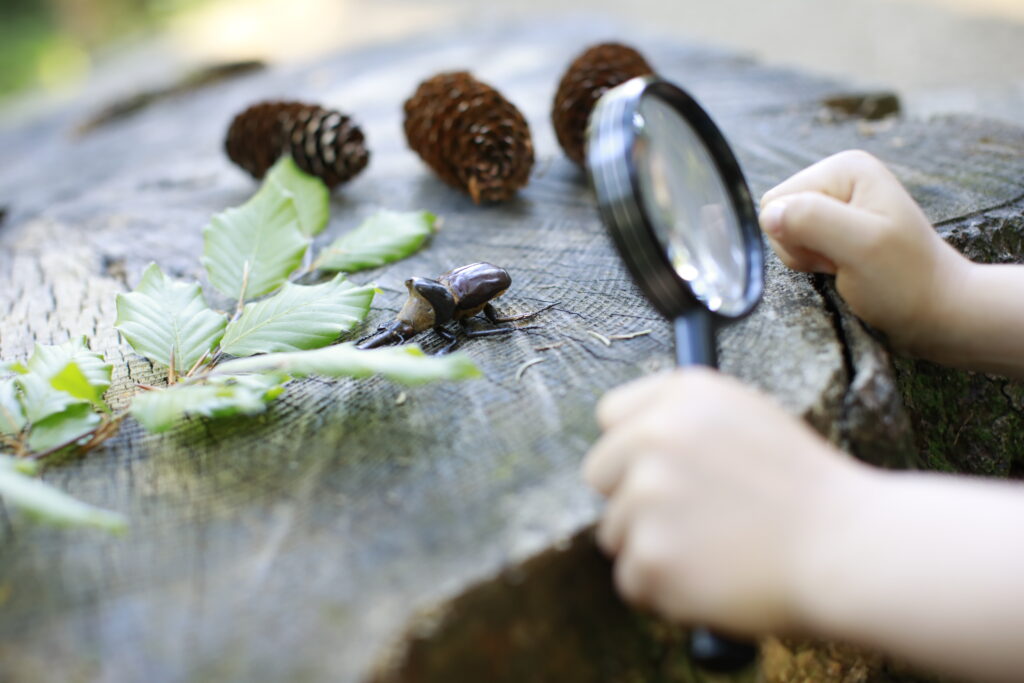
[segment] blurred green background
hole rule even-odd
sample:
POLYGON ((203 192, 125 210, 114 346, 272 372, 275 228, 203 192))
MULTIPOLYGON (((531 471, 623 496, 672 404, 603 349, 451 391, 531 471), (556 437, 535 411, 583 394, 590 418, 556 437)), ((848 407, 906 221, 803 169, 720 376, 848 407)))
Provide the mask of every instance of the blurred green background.
POLYGON ((35 86, 52 90, 80 80, 88 75, 97 56, 112 45, 159 31, 169 19, 198 4, 203 0, 4 0, 0 5, 0 79, 0 97, 35 86))
POLYGON ((51 94, 62 98, 86 92, 97 98, 137 90, 146 83, 169 82, 189 67, 233 60, 257 58, 274 63, 314 59, 325 52, 396 40, 425 31, 487 23, 544 19, 557 14, 597 15, 690 40, 736 49, 772 63, 791 66, 862 83, 898 89, 912 114, 964 111, 1024 121, 1024 0, 629 0, 518 0, 502 3, 473 0, 0 0, 0 113, 23 94, 44 102, 51 94))

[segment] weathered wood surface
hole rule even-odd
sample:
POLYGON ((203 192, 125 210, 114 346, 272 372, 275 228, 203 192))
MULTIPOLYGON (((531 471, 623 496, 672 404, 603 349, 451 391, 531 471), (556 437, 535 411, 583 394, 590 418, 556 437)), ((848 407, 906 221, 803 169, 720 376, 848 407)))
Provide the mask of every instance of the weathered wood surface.
MULTIPOLYGON (((394 314, 405 276, 434 274, 477 259, 507 266, 514 280, 503 307, 518 313, 553 300, 560 304, 537 320, 544 330, 464 344, 487 376, 476 383, 419 387, 399 406, 399 389, 381 380, 296 382, 266 417, 222 423, 192 422, 168 435, 153 438, 129 420, 117 438, 87 458, 47 470, 46 479, 84 499, 125 512, 133 523, 123 539, 31 527, 15 516, 0 526, 0 680, 352 680, 366 677, 390 651, 392 670, 413 678, 415 659, 402 660, 401 633, 429 642, 443 612, 429 609, 517 567, 533 555, 552 549, 594 520, 599 504, 577 478, 578 461, 597 434, 592 408, 605 389, 671 363, 671 335, 628 278, 601 226, 582 176, 559 152, 546 116, 560 70, 583 45, 612 36, 639 44, 664 74, 691 89, 708 107, 734 144, 755 194, 830 152, 865 147, 890 162, 931 216, 952 234, 1007 232, 1006 259, 1018 258, 1024 186, 1024 134, 998 124, 971 120, 828 122, 819 117, 821 98, 846 91, 842 84, 763 66, 735 55, 589 21, 456 32, 332 57, 310 67, 273 70, 172 99, 76 139, 70 132, 97 107, 79 103, 0 133, 0 202, 8 211, 0 230, 0 359, 24 356, 35 342, 57 342, 83 332, 116 364, 111 403, 124 407, 136 381, 159 382, 150 364, 131 354, 113 330, 114 294, 133 284, 151 259, 180 277, 199 277, 200 229, 212 213, 245 200, 255 187, 220 151, 230 116, 258 98, 292 97, 324 102, 355 114, 366 130, 373 155, 367 173, 334 195, 328 240, 376 208, 429 209, 444 217, 443 230, 421 255, 360 277, 384 286, 367 326, 394 314), (399 105, 421 79, 439 70, 469 67, 522 108, 533 128, 538 161, 531 183, 516 201, 480 208, 435 180, 403 143, 399 105), (646 329, 653 333, 606 347, 587 331, 608 335, 646 329), (532 358, 545 359, 516 379, 517 368, 532 358)), ((875 462, 900 465, 916 452, 886 350, 838 305, 828 283, 791 273, 770 257, 765 302, 753 316, 719 336, 724 368, 771 393, 834 440, 875 462)), ((559 677, 542 666, 554 651, 573 658, 603 640, 566 649, 555 635, 541 649, 523 647, 539 680, 559 677)), ((603 601, 573 600, 550 606, 570 624, 603 618, 603 601)), ((636 646, 638 672, 673 678, 649 648, 636 646)), ((677 651, 671 637, 657 640, 661 658, 677 651)), ((512 571, 512 582, 529 592, 532 577, 512 571)))

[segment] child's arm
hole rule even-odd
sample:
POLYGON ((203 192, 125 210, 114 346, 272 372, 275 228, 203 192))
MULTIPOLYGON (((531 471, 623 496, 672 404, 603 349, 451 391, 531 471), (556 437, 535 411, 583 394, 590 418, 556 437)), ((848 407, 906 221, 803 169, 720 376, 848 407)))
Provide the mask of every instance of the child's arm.
POLYGON ((680 621, 706 624, 741 634, 798 630, 873 646, 924 666, 973 679, 1020 680, 1024 659, 1024 486, 922 473, 896 473, 874 470, 844 455, 770 401, 732 379, 704 369, 688 369, 649 377, 612 391, 600 403, 598 417, 606 433, 586 457, 584 476, 610 500, 597 534, 602 547, 616 556, 615 577, 622 595, 680 621))
POLYGON ((1007 375, 1024 376, 1024 267, 981 265, 968 261, 939 237, 916 204, 882 163, 864 152, 844 152, 811 166, 767 193, 762 200, 761 223, 774 249, 789 267, 799 270, 835 273, 838 290, 857 315, 886 333, 896 347, 938 362, 1007 375))
MULTIPOLYGON (((610 500, 598 532, 599 543, 616 557, 616 582, 625 597, 677 619, 708 624, 742 634, 794 630, 871 645, 926 666, 973 678, 1019 680, 1024 664, 1024 486, 920 473, 890 473, 871 469, 842 454, 767 399, 712 371, 688 369, 651 377, 610 392, 598 408, 605 434, 586 457, 585 477, 610 500)), ((875 158, 856 152, 834 156, 790 179, 764 196, 761 222, 777 254, 794 269, 835 273, 837 288, 858 315, 887 333, 896 346, 938 361, 1024 376, 1024 267, 973 265, 943 241, 899 183, 875 158)))

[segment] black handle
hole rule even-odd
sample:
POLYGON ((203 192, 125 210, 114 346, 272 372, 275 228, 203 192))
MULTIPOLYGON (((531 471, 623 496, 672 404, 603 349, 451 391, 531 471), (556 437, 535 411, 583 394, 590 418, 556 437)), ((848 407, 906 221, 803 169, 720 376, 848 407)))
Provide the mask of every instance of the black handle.
POLYGON ((711 313, 703 308, 694 308, 674 320, 676 347, 676 366, 681 367, 696 365, 717 368, 717 352, 714 333, 714 322, 711 313))
MULTIPOLYGON (((699 627, 690 632, 690 657, 695 665, 704 670, 720 673, 735 672, 747 667, 756 660, 758 652, 756 645, 750 642, 733 640, 714 633, 706 628, 699 627)), ((702 308, 695 308, 675 320, 677 366, 702 365, 717 368, 717 353, 714 335, 714 322, 711 313, 702 308)))

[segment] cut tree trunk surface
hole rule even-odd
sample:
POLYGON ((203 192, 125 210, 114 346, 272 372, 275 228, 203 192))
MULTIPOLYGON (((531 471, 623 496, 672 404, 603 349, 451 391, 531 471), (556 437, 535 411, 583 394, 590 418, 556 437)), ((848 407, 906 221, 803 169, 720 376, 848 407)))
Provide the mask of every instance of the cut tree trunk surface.
MULTIPOLYGON (((823 100, 851 93, 849 85, 762 65, 736 55, 592 21, 466 30, 340 55, 303 68, 272 69, 170 97, 84 133, 74 132, 95 110, 75 104, 0 133, 0 312, 0 359, 24 357, 35 342, 56 343, 84 333, 115 365, 110 403, 125 408, 136 382, 160 383, 160 371, 130 351, 113 330, 115 294, 133 286, 150 260, 181 278, 200 278, 201 229, 212 214, 245 201, 257 186, 221 152, 230 117, 258 99, 291 98, 319 102, 355 115, 373 151, 368 171, 333 195, 331 224, 321 241, 332 239, 378 208, 433 210, 444 223, 431 245, 413 258, 352 278, 382 286, 365 329, 391 318, 403 299, 402 280, 415 275, 431 277, 466 262, 489 261, 507 268, 514 282, 498 308, 515 314, 558 302, 534 321, 542 329, 462 343, 486 375, 479 381, 402 390, 382 380, 293 382, 267 415, 252 419, 186 422, 169 434, 151 437, 129 419, 117 437, 88 457, 49 468, 44 478, 78 497, 128 514, 132 527, 125 538, 31 526, 14 514, 0 525, 0 678, 7 680, 454 680, 463 665, 481 677, 546 680, 625 678, 688 680, 676 630, 629 615, 610 594, 607 567, 580 532, 596 519, 600 503, 579 480, 577 464, 598 434, 592 410, 604 390, 672 364, 671 330, 643 299, 621 264, 597 216, 584 176, 558 150, 547 115, 563 67, 587 45, 611 37, 636 44, 665 76, 689 89, 707 106, 734 146, 755 195, 825 155, 853 146, 868 149, 889 163, 949 239, 979 259, 1019 261, 1024 190, 1024 132, 974 118, 869 121, 827 113, 823 100), (532 126, 538 160, 531 182, 513 202, 481 207, 437 180, 404 144, 400 106, 420 81, 438 71, 467 68, 519 105, 532 126), (596 337, 644 331, 651 333, 605 345, 596 337)), ((977 468, 979 444, 962 436, 973 424, 986 429, 993 443, 1021 445, 1020 391, 1012 384, 930 369, 924 394, 914 392, 920 373, 910 360, 897 377, 885 348, 842 305, 828 280, 792 273, 769 255, 765 301, 751 317, 719 335, 723 369, 772 394, 828 437, 868 461, 899 468, 917 459, 932 466, 1007 474, 1014 471, 1010 450, 990 454, 1002 465, 977 468), (1000 427, 980 414, 964 427, 965 406, 950 403, 948 387, 960 381, 978 383, 989 411, 1017 402, 1000 427)), ((440 342, 428 333, 418 340, 429 350, 440 342)))

